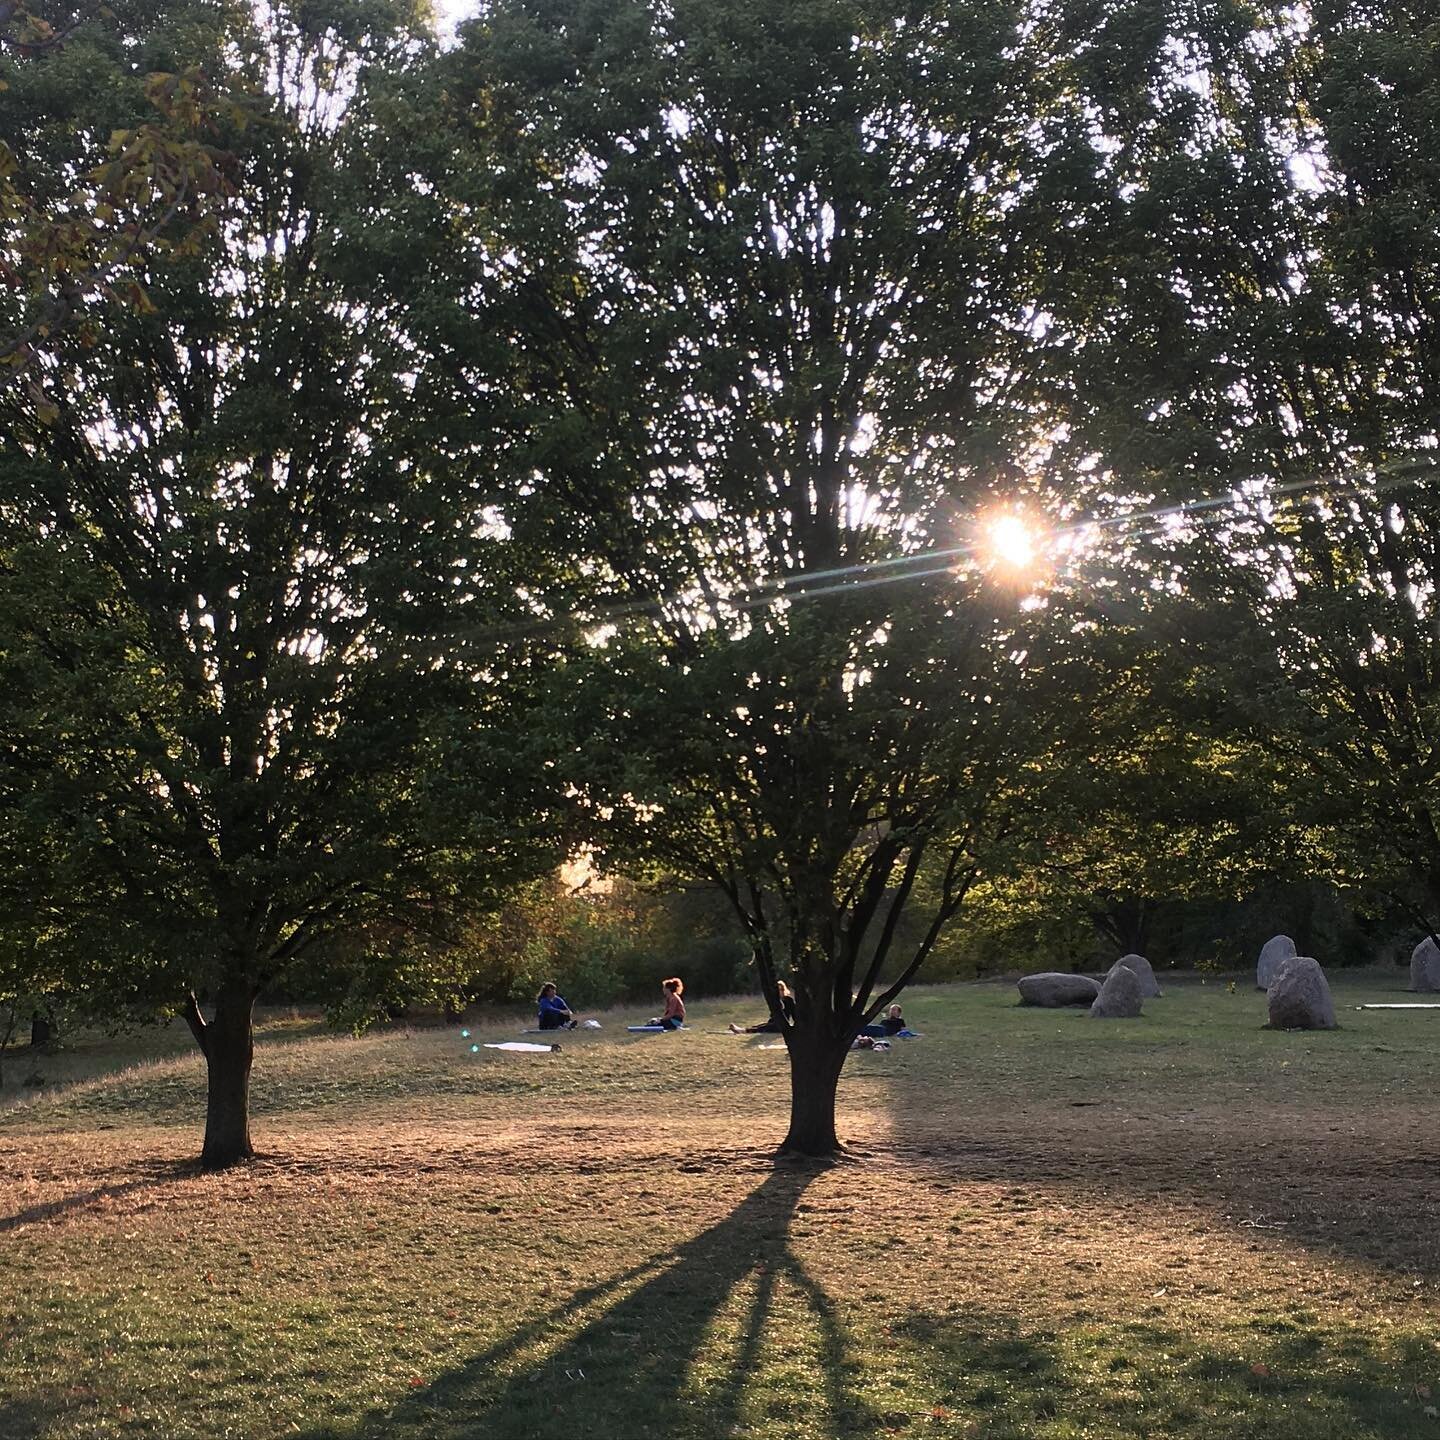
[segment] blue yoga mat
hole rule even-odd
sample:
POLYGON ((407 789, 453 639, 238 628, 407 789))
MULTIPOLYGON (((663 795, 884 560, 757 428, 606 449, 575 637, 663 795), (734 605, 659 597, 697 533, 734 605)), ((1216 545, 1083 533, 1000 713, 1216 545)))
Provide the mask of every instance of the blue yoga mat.
MULTIPOLYGON (((662 1026, 639 1025, 637 1026, 628 1026, 627 1030, 633 1033, 669 1033, 669 1028, 662 1026)), ((689 1028, 683 1025, 679 1027, 682 1031, 689 1028)))

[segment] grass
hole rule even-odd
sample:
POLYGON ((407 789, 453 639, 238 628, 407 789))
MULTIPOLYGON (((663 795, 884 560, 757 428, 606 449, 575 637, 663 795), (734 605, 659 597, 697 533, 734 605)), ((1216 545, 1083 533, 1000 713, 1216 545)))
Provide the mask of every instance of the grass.
MULTIPOLYGON (((0 1113, 11 1106, 37 1097, 35 1092, 71 1087, 88 1080, 112 1079, 117 1071, 173 1058, 188 1059, 196 1054, 193 1040, 183 1020, 173 1019, 168 1025, 125 1030, 113 1035, 96 1029, 64 1034, 64 1044, 52 1053, 34 1051, 27 1045, 19 1045, 3 1054, 4 1088, 0 1088, 0 1113)), ((261 1046, 325 1033, 324 1019, 316 1012, 304 1013, 290 1006, 260 1012, 256 1037, 261 1046)))
MULTIPOLYGON (((1254 990, 1180 980, 1133 1023, 1017 1008, 1006 985, 919 988, 906 1001, 926 1039, 853 1058, 842 1084, 843 1127, 862 1159, 832 1168, 775 1166, 766 1155, 784 1132, 786 1055, 720 1032, 754 1003, 696 1004, 689 1034, 631 1037, 613 1015, 601 1032, 566 1036, 557 1055, 472 1054, 455 1029, 327 1038, 284 1016, 267 1028, 256 1068, 256 1164, 216 1178, 195 1173, 202 1070, 186 1052, 134 1063, 141 1048, 84 1051, 69 1078, 0 1111, 0 1432, 6 1440, 98 1436, 489 1440, 859 1436, 1332 1440, 1440 1436, 1440 1250, 1433 1066, 1440 1012, 1357 1012, 1364 999, 1395 999, 1396 975, 1334 976, 1342 1029, 1328 1034, 1270 1034, 1254 990)), ((489 1017, 484 1038, 506 1038, 520 1022, 489 1017)))

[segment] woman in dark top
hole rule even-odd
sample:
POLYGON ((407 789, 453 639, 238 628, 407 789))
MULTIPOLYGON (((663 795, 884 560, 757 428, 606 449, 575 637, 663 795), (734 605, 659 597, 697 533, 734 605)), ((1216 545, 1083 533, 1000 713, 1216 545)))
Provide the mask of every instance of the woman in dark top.
POLYGON ((864 1027, 859 1034, 876 1038, 885 1038, 892 1037, 906 1028, 906 1023, 902 1017, 900 1004, 892 1004, 880 1020, 864 1027))
POLYGON ((558 996, 557 987, 553 982, 547 982, 542 988, 537 998, 538 1012, 538 1024, 540 1031, 560 1028, 575 1029, 578 1022, 563 998, 558 996))
POLYGON ((774 1013, 764 1022, 743 1028, 731 1022, 729 1029, 731 1033, 775 1033, 783 1031, 783 1021, 793 1022, 795 1011, 795 1001, 793 993, 784 981, 777 981, 777 988, 780 1008, 778 1013, 774 1013))

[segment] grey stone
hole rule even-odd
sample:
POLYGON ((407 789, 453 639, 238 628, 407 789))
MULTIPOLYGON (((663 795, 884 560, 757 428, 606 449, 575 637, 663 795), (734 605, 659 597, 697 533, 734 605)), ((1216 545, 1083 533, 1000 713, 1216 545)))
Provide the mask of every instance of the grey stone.
POLYGON ((1336 1027, 1333 999, 1322 968, 1314 958, 1297 956, 1287 960, 1267 991, 1269 1027, 1275 1029, 1332 1029, 1336 1027))
POLYGON ((1100 992, 1099 982, 1087 976, 1060 972, 1044 972, 1024 977, 1017 982, 1022 1004, 1055 1008, 1071 1005, 1087 1005, 1093 1002, 1100 992))
POLYGON ((1162 997, 1163 992, 1155 976, 1153 968, 1147 958, 1138 954, 1132 953, 1123 956, 1113 965, 1107 975, 1107 979, 1114 974, 1117 969, 1122 967, 1132 971, 1139 981, 1142 998, 1162 997))
POLYGON ((1410 991, 1425 993, 1440 992, 1440 949, 1432 937, 1427 936, 1414 948, 1410 963, 1410 991))
POLYGON ((1288 935, 1275 935, 1262 947, 1257 966, 1257 988, 1267 991, 1285 962, 1297 955, 1297 950, 1294 942, 1288 935))
POLYGON ((1112 967, 1089 1011, 1090 1018, 1132 1018, 1141 1016, 1144 991, 1141 974, 1121 961, 1112 967))

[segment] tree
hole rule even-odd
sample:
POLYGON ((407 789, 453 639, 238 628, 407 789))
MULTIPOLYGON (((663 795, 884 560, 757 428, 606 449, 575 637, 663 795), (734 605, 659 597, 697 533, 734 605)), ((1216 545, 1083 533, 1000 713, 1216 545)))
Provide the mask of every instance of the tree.
POLYGON ((134 103, 147 74, 198 65, 255 97, 255 113, 216 137, 236 161, 234 192, 213 235, 192 249, 150 252, 143 273, 147 305, 105 307, 101 325, 55 336, 43 370, 49 405, 12 386, 0 399, 0 731, 5 747, 1 883, 28 936, 117 1007, 160 1007, 183 1013, 208 1064, 204 1165, 223 1166, 250 1155, 248 1092, 256 995, 292 964, 383 949, 396 929, 443 942, 450 918, 493 905, 508 883, 557 863, 529 649, 512 644, 503 656, 454 644, 454 633, 530 616, 514 579, 515 549, 488 512, 494 460, 481 432, 462 445, 451 433, 458 397, 444 355, 453 236, 446 206, 412 187, 407 133, 424 143, 424 101, 411 88, 430 47, 417 6, 392 0, 329 4, 160 6, 138 50, 94 20, 52 74, 50 146, 67 140, 72 171, 95 163, 117 109, 134 103))
MULTIPOLYGON (((1126 283, 1093 277, 1082 288, 1108 305, 1074 393, 1069 442, 1109 491, 1136 506, 1211 498, 1134 537, 1130 559, 1152 598, 1150 620, 1159 643, 1191 658, 1192 685, 1207 698, 1215 729, 1254 737, 1280 768, 1309 869, 1329 880, 1378 892, 1430 930, 1440 921, 1440 814, 1434 796, 1440 661, 1434 609, 1440 573, 1440 518, 1433 492, 1440 380, 1440 86, 1440 33, 1428 6, 1325 3, 1297 9, 1279 6, 1172 17, 1161 27, 1163 47, 1187 65, 1143 69, 1104 89, 1100 116, 1109 138, 1095 257, 1126 283)), ((1114 77, 1103 34, 1081 65, 1114 77)))
POLYGON ((1440 641, 1434 627, 1434 589, 1440 578, 1440 514, 1429 475, 1405 487, 1366 478, 1356 492, 1318 500, 1260 493, 1231 512, 1221 547, 1196 542, 1186 560, 1186 597, 1176 602, 1166 624, 1186 635, 1199 678, 1218 698, 1216 710, 1227 724, 1250 728, 1282 769, 1294 811, 1313 837, 1303 856, 1310 871, 1335 883, 1381 896, 1427 932, 1440 927, 1440 814, 1434 790, 1436 756, 1440 754, 1440 641))
POLYGON ((24 937, 10 933, 8 928, 0 933, 0 1088, 4 1087, 4 1066, 7 1052, 24 1025, 30 1024, 30 1043, 32 1052, 48 1048, 52 1041, 52 1031, 47 1023, 54 1014, 56 995, 52 977, 48 977, 36 963, 24 937))
POLYGON ((585 608, 594 643, 573 653, 560 678, 578 717, 567 773, 592 818, 591 841, 604 863, 658 868, 719 886, 747 929, 768 1001, 783 974, 795 985, 788 1149, 821 1156, 836 1149, 835 1088, 853 1037, 915 975, 974 880, 1042 806, 1047 766, 1083 748, 1089 697, 1099 683, 1061 595, 1030 605, 970 554, 991 510, 1023 494, 1061 513, 1068 477, 1048 467, 1043 375, 1068 338, 1046 319, 1046 295, 1075 239, 1093 161, 1055 32, 1026 4, 770 3, 507 2, 488 7, 447 63, 460 169, 485 178, 485 271, 509 280, 515 348, 528 368, 527 484, 504 514, 517 535, 558 537, 592 583, 585 608), (922 865, 939 870, 931 919, 881 984, 922 865))
POLYGON ((1152 941, 1161 937, 1166 912, 1240 900, 1258 887, 1287 878, 1301 825, 1286 800, 1286 770, 1251 739, 1217 723, 1214 708, 1197 691, 1188 662, 1180 664, 1141 646, 1139 634, 1129 636, 1130 662, 1115 654, 1110 705, 1095 715, 1088 765, 1073 768, 1048 791, 1046 825, 1036 827, 1009 874, 997 876, 986 897, 1001 917, 1011 908, 1015 919, 1068 934, 1084 966, 1132 951, 1148 955, 1159 965, 1170 957, 1152 952, 1152 941))

